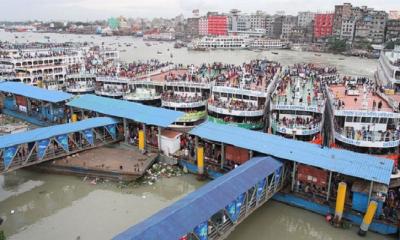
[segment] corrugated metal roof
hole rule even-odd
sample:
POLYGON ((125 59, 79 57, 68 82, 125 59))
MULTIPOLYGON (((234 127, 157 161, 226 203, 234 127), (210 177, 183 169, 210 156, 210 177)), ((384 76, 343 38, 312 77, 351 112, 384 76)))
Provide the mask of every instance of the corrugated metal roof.
POLYGON ((322 148, 318 145, 289 139, 278 136, 227 125, 222 125, 209 122, 206 122, 193 129, 190 133, 197 136, 214 141, 227 143, 239 147, 255 151, 283 159, 285 159, 321 168, 351 176, 373 181, 385 184, 389 184, 394 161, 365 154, 356 153, 351 151, 328 148, 322 148))
POLYGON ((114 237, 115 240, 140 239, 152 239, 175 240, 190 232, 199 224, 207 220, 213 215, 226 206, 241 194, 245 192, 259 181, 269 175, 282 166, 281 162, 271 157, 256 157, 226 174, 214 180, 176 202, 147 219, 114 237))
POLYGON ((77 97, 68 103, 66 104, 69 106, 89 110, 112 116, 124 118, 147 124, 149 124, 164 127, 168 127, 185 113, 176 111, 166 109, 143 105, 138 103, 97 96, 88 94, 77 97))
POLYGON ((58 102, 65 101, 73 97, 73 95, 61 91, 49 90, 45 89, 28 85, 23 83, 17 82, 0 82, 0 91, 6 93, 11 93, 31 98, 48 102, 56 103, 58 102))
POLYGON ((45 139, 64 134, 80 131, 87 129, 118 123, 116 119, 108 117, 100 117, 98 118, 92 118, 72 123, 56 125, 49 127, 39 128, 29 131, 12 134, 5 135, 0 137, 0 148, 3 148, 25 143, 32 142, 45 139))

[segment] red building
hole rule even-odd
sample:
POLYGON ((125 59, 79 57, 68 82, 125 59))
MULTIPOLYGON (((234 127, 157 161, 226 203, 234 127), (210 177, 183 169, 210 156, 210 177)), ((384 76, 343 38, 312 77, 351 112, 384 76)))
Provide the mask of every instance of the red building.
POLYGON ((314 19, 314 37, 317 39, 327 37, 332 35, 334 18, 334 14, 332 13, 328 13, 324 14, 315 14, 314 19))
POLYGON ((207 21, 208 19, 208 35, 216 35, 214 36, 223 35, 227 35, 228 21, 228 20, 227 16, 215 15, 209 15, 207 21))

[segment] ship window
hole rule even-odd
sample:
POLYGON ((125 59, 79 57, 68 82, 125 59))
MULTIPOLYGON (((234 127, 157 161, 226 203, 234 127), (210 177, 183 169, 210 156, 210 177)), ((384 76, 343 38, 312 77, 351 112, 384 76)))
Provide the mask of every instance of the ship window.
POLYGON ((400 71, 396 71, 395 74, 395 78, 396 80, 400 80, 400 71))
POLYGON ((379 122, 379 118, 372 118, 372 123, 378 123, 379 122))
POLYGON ((367 123, 371 122, 371 118, 369 117, 362 117, 361 120, 362 123, 367 123))
POLYGON ((379 122, 379 123, 383 124, 388 122, 386 121, 389 119, 385 118, 381 118, 379 122))
POLYGON ((353 121, 353 117, 351 116, 346 116, 346 117, 345 121, 348 122, 352 122, 353 121))
POLYGON ((354 122, 360 122, 361 118, 362 117, 354 117, 353 123, 354 122))

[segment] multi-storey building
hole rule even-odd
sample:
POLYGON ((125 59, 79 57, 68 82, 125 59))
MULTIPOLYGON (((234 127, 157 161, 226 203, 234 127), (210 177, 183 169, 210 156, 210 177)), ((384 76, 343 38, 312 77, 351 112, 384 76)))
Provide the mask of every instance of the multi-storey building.
POLYGON ((362 42, 383 43, 385 38, 385 29, 387 18, 387 13, 384 11, 377 11, 372 9, 362 8, 360 15, 362 16, 357 20, 355 27, 355 41, 362 42))
POLYGON ((340 35, 340 39, 345 39, 349 41, 353 41, 355 33, 356 18, 351 18, 350 19, 344 20, 342 22, 340 35))
POLYGON ((250 20, 250 16, 248 15, 240 14, 240 11, 236 9, 232 9, 228 18, 228 32, 233 34, 244 33, 248 32, 249 31, 251 27, 250 20))
POLYGON ((385 37, 386 41, 395 40, 399 40, 400 38, 400 19, 391 19, 387 21, 386 26, 386 33, 385 37))
POLYGON ((297 26, 304 28, 308 26, 313 22, 315 14, 314 12, 307 11, 305 12, 300 12, 298 13, 298 17, 297 26))
POLYGON ((266 15, 265 22, 265 26, 266 36, 271 37, 273 37, 273 29, 274 17, 269 15, 267 17, 266 15))
POLYGON ((345 20, 349 19, 352 15, 352 5, 349 3, 345 3, 342 5, 336 5, 335 8, 334 17, 333 30, 333 34, 338 37, 341 35, 342 28, 342 24, 343 20, 345 20))
POLYGON ((187 21, 186 30, 186 34, 191 36, 192 37, 198 37, 199 35, 199 17, 191 17, 193 18, 188 18, 187 21))
POLYGON ((206 17, 201 17, 199 20, 199 25, 198 30, 199 28, 199 34, 200 36, 204 36, 208 35, 208 18, 206 17))
POLYGON ((275 15, 273 16, 272 31, 272 37, 276 38, 280 38, 282 34, 282 30, 283 22, 285 17, 281 15, 275 15))
POLYGON ((251 14, 250 17, 250 26, 252 30, 259 29, 265 29, 265 23, 266 15, 265 13, 261 11, 257 11, 255 14, 251 14))
POLYGON ((293 43, 301 43, 312 42, 313 36, 313 29, 310 29, 310 27, 303 27, 297 26, 292 28, 289 34, 289 41, 293 43))
POLYGON ((213 35, 218 36, 223 35, 227 35, 228 25, 228 17, 224 15, 220 15, 213 13, 209 13, 207 18, 208 22, 208 35, 213 35))
POLYGON ((320 39, 332 36, 333 24, 334 18, 334 14, 332 13, 317 13, 319 14, 315 14, 314 21, 314 35, 315 39, 320 39))
POLYGON ((291 32, 294 27, 296 27, 297 23, 297 18, 296 16, 292 16, 288 15, 284 17, 282 24, 282 33, 281 38, 286 39, 288 39, 291 32))
POLYGON ((333 30, 334 35, 343 39, 347 39, 351 41, 363 42, 380 43, 384 42, 385 28, 386 22, 388 17, 387 13, 383 11, 379 11, 372 9, 366 7, 366 6, 359 7, 355 7, 348 3, 343 4, 335 6, 335 10, 333 30))

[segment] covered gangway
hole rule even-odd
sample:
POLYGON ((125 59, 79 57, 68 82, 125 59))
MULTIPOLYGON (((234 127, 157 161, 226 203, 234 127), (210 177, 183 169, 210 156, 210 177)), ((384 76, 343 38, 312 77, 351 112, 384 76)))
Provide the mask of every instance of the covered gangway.
POLYGON ((140 223, 126 230, 114 238, 115 240, 142 239, 156 239, 175 240, 180 238, 193 236, 199 239, 217 239, 222 239, 233 230, 235 226, 245 219, 249 214, 271 198, 282 186, 286 173, 285 168, 283 163, 271 157, 256 157, 226 174, 207 184, 166 208, 157 213, 140 223))
POLYGON ((92 118, 73 123, 64 124, 41 128, 28 131, 0 136, 0 156, 2 160, 0 163, 0 173, 12 171, 24 167, 36 164, 82 151, 112 143, 117 141, 123 139, 123 135, 118 130, 119 121, 117 119, 108 117, 99 117, 97 118, 92 118))

